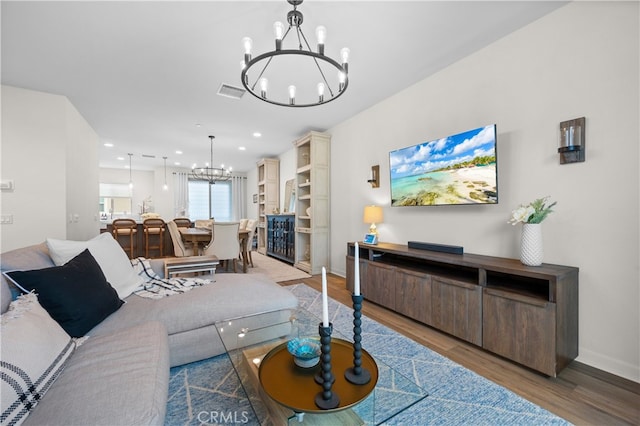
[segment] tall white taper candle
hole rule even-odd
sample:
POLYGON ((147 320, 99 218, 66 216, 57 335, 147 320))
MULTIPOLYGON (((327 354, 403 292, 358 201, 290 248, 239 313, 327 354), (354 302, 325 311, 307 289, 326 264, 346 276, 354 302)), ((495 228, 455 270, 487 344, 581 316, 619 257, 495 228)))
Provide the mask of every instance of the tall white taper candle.
POLYGON ((328 306, 327 281, 326 280, 326 271, 325 267, 322 267, 322 317, 323 327, 329 327, 328 306))
POLYGON ((355 242, 355 253, 354 276, 354 295, 359 297, 360 293, 360 284, 359 261, 359 247, 358 242, 355 242))

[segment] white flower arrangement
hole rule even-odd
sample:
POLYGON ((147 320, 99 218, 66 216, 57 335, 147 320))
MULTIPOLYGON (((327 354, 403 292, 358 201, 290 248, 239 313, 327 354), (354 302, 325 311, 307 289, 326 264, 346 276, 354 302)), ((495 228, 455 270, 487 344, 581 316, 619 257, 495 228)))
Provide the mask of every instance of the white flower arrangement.
POLYGON ((542 222, 552 211, 552 207, 558 203, 554 202, 548 205, 547 204, 549 196, 541 198, 537 199, 526 205, 521 205, 513 211, 510 220, 507 222, 514 225, 521 223, 537 224, 542 222))

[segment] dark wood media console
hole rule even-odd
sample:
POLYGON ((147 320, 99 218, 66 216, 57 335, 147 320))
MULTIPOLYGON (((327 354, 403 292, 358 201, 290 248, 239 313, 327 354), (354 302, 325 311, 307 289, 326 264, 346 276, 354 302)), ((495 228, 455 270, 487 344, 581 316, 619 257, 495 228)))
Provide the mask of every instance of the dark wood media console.
MULTIPOLYGON (((540 372, 553 377, 578 356, 578 267, 544 264, 538 267, 524 266, 519 260, 471 254, 459 255, 425 250, 411 249, 404 245, 381 243, 374 245, 359 243, 361 292, 367 300, 383 306, 540 372)), ((353 283, 355 244, 348 242, 346 262, 346 288, 353 292, 353 283)))

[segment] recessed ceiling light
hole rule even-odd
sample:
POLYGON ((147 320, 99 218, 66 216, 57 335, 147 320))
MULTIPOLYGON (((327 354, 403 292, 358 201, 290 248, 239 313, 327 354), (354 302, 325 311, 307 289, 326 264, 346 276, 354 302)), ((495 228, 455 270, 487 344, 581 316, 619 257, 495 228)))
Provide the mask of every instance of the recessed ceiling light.
POLYGON ((183 154, 184 153, 180 150, 176 150, 175 153, 179 155, 183 154))
POLYGON ((182 164, 179 162, 174 162, 175 167, 176 166, 180 166, 182 164))
POLYGON ((117 157, 117 160, 122 161, 124 161, 124 157, 117 157))
POLYGON ((242 146, 241 145, 238 149, 242 151, 245 151, 246 149, 246 147, 242 146))
POLYGON ((254 137, 258 138, 262 136, 263 135, 259 132, 254 132, 253 135, 254 137))
POLYGON ((105 143, 103 144, 105 147, 109 147, 110 148, 114 146, 114 144, 112 143, 105 143))
POLYGON ((195 125, 198 129, 199 127, 200 129, 201 125, 200 123, 196 123, 195 125))

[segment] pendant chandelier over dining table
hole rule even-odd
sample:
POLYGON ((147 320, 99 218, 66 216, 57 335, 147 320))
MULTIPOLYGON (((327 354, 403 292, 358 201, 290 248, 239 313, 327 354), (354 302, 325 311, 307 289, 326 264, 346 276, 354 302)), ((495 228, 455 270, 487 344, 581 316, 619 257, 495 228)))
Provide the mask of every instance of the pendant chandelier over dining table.
POLYGON ((194 165, 189 176, 189 180, 206 181, 212 184, 219 182, 227 181, 232 178, 231 168, 226 169, 223 164, 219 167, 213 167, 213 139, 216 137, 210 135, 210 162, 204 167, 199 167, 194 165))
POLYGON ((275 42, 275 49, 252 58, 253 40, 247 36, 241 40, 245 51, 242 65, 241 82, 248 92, 259 99, 272 104, 289 107, 305 107, 322 105, 338 98, 345 92, 348 86, 348 59, 350 51, 346 47, 340 50, 340 63, 325 54, 326 27, 320 26, 316 27, 317 52, 311 48, 302 30, 303 14, 296 9, 304 0, 286 0, 294 7, 287 15, 288 28, 281 22, 274 22, 275 42), (285 39, 292 32, 293 46, 285 49, 285 39))

